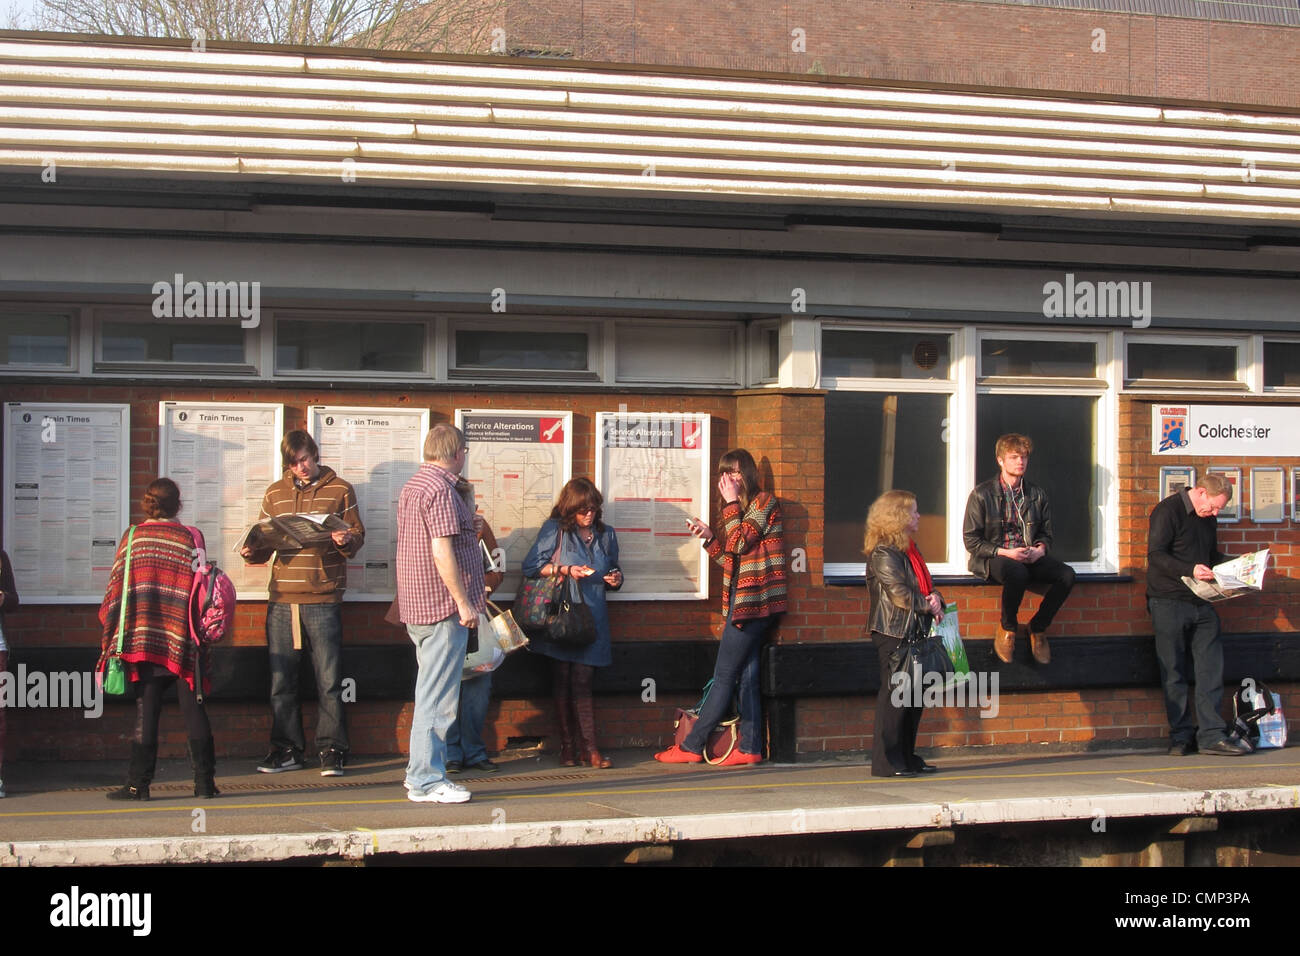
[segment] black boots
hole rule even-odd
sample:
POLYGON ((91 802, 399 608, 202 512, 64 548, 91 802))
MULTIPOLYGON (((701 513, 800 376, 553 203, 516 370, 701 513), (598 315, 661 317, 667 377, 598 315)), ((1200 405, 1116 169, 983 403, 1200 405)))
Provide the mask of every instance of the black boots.
MULTIPOLYGON (((150 799, 150 786, 155 773, 157 746, 132 743, 127 782, 125 786, 108 794, 108 799, 119 801, 131 800, 146 801, 150 799)), ((209 737, 201 740, 189 740, 189 747, 191 762, 195 774, 194 796, 209 799, 220 795, 215 785, 215 759, 213 739, 209 737)))
POLYGON ((220 792, 215 785, 215 759, 213 738, 211 736, 200 740, 190 739, 189 750, 194 776, 194 796, 209 799, 218 796, 220 792))
POLYGON ((155 772, 157 745, 145 745, 132 742, 126 786, 107 794, 109 800, 135 800, 146 801, 150 799, 150 786, 155 772))

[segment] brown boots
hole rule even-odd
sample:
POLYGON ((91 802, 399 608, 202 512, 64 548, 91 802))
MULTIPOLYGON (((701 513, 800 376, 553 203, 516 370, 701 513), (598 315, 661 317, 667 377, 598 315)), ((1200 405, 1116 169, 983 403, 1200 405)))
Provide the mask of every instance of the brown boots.
MULTIPOLYGON (((1011 663, 1016 639, 1016 631, 1003 628, 999 626, 994 639, 994 649, 997 656, 1003 663, 1011 663)), ((1048 665, 1051 659, 1050 647, 1045 633, 1030 631, 1031 652, 1034 659, 1039 665, 1048 665)))

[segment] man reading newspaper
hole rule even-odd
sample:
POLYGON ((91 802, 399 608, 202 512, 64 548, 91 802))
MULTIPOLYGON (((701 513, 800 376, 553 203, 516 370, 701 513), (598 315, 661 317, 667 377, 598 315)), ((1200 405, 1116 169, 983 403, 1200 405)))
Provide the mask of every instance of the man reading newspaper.
POLYGON ((1204 474, 1192 489, 1181 489, 1160 502, 1150 514, 1146 597, 1154 628, 1156 649, 1171 731, 1170 755, 1202 754, 1236 756, 1251 752, 1250 745, 1227 735, 1221 709, 1223 689, 1223 656, 1218 615, 1213 606, 1184 583, 1185 578, 1199 583, 1214 581, 1212 566, 1224 563, 1229 557, 1217 549, 1217 515, 1231 499, 1232 487, 1221 475, 1204 474), (1193 700, 1187 679, 1194 672, 1195 692, 1193 700))

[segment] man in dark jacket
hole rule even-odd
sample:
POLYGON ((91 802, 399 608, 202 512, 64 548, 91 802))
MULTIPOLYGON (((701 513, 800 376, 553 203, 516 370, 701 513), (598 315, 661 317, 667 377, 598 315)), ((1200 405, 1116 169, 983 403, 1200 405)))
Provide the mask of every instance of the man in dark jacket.
MULTIPOLYGON (((337 517, 347 527, 332 531, 329 541, 275 554, 270 581, 266 630, 270 657, 272 722, 271 751, 257 768, 267 774, 302 768, 305 744, 298 691, 299 661, 304 643, 310 646, 318 693, 316 745, 320 753, 322 776, 341 776, 349 747, 342 698, 341 651, 341 600, 346 587, 346 562, 361 549, 365 534, 354 489, 331 469, 319 464, 319 448, 308 432, 294 429, 285 435, 281 445, 285 474, 269 487, 262 502, 261 518, 306 514, 337 517)), ((272 557, 272 550, 255 542, 239 551, 248 563, 263 563, 272 557)))
POLYGON ((1223 686, 1223 656, 1218 615, 1212 605, 1200 598, 1181 580, 1185 576, 1204 582, 1214 580, 1212 566, 1228 559, 1217 547, 1217 515, 1230 501, 1233 486, 1219 475, 1205 474, 1191 490, 1182 489, 1158 503, 1150 515, 1147 588, 1147 602, 1154 626, 1156 647, 1171 732, 1170 755, 1204 754, 1234 756, 1252 752, 1248 745, 1227 736, 1221 709, 1223 686), (1194 708, 1188 689, 1189 651, 1195 678, 1194 708))
POLYGON ((1047 583, 1048 589, 1028 626, 1033 657, 1040 665, 1050 663, 1050 650, 1045 632, 1072 589, 1076 575, 1070 566, 1048 555, 1052 542, 1052 523, 1050 505, 1044 491, 1024 478, 1033 442, 1024 435, 1013 433, 1000 436, 994 450, 1000 469, 999 476, 977 485, 968 498, 963 527, 964 543, 970 555, 968 566, 971 572, 1002 585, 1001 624, 995 636, 995 653, 1005 663, 1011 663, 1018 627, 1018 611, 1029 582, 1047 583))

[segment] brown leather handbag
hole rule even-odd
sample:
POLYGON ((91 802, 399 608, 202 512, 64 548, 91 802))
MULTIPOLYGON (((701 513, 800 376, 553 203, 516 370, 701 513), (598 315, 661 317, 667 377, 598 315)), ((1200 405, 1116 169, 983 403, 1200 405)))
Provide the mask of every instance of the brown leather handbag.
MULTIPOLYGON (((711 764, 717 764, 726 759, 739 744, 739 715, 719 723, 709 734, 706 740, 703 752, 704 761, 711 764)), ((712 680, 710 680, 699 703, 694 708, 688 709, 677 708, 675 715, 675 734, 674 741, 679 749, 693 729, 699 718, 699 713, 712 687, 712 680)))

